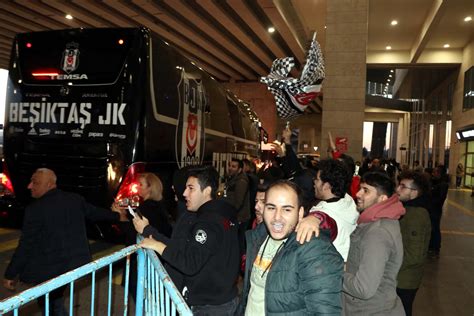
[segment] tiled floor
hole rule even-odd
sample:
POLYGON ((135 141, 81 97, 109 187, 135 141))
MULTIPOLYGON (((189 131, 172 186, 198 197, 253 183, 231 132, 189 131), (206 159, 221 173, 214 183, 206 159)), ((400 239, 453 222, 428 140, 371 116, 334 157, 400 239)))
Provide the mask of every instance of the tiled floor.
POLYGON ((439 259, 428 259, 425 270, 423 282, 417 294, 414 304, 414 315, 434 315, 438 316, 445 315, 463 315, 474 316, 474 197, 470 196, 471 190, 450 190, 445 206, 441 224, 442 236, 442 247, 439 259))

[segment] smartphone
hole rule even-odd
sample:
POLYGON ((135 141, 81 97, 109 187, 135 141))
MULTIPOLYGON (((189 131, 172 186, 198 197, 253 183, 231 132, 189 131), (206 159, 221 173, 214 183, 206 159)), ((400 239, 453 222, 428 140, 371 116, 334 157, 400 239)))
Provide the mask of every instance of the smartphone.
POLYGON ((139 210, 138 209, 134 211, 131 207, 132 206, 128 206, 128 210, 129 212, 132 216, 134 219, 137 215, 141 220, 142 217, 143 219, 143 217, 139 210))
POLYGON ((129 213, 131 214, 134 219, 137 215, 136 212, 132 209, 130 205, 129 204, 128 209, 129 213))

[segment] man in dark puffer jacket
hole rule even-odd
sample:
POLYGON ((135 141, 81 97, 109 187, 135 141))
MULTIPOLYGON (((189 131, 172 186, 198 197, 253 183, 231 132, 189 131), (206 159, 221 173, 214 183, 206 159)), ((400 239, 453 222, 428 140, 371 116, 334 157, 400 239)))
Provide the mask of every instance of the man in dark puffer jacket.
POLYGON ((328 238, 324 236, 313 238, 310 242, 300 245, 296 240, 295 228, 299 220, 303 217, 302 196, 301 190, 293 183, 286 181, 279 181, 270 186, 267 192, 263 216, 265 225, 260 225, 254 230, 247 232, 247 257, 242 300, 239 310, 240 315, 316 315, 320 314, 331 315, 341 315, 341 298, 343 267, 343 260, 328 238))

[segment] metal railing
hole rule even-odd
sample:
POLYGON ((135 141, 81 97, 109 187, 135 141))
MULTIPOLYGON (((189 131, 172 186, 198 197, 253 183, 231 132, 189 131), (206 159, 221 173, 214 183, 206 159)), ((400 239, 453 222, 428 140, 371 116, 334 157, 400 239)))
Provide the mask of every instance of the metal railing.
POLYGON ((69 315, 73 316, 74 298, 74 284, 80 279, 86 276, 91 275, 91 288, 90 315, 94 315, 96 304, 103 303, 96 300, 96 272, 108 266, 107 315, 112 315, 113 300, 112 295, 113 264, 126 257, 125 274, 125 285, 123 299, 123 315, 128 315, 129 301, 129 293, 130 255, 137 252, 137 288, 135 308, 135 315, 175 315, 179 314, 186 316, 193 314, 172 281, 154 251, 140 248, 136 245, 133 245, 73 270, 41 284, 28 289, 16 295, 0 301, 0 316, 13 310, 13 315, 17 316, 21 308, 34 300, 45 296, 45 315, 49 315, 50 291, 69 285, 69 315))

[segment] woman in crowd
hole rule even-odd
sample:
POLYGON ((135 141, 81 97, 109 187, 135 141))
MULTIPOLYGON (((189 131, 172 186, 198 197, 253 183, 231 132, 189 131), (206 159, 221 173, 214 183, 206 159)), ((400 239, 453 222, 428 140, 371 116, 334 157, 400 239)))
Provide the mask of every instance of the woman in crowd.
MULTIPOLYGON (((135 211, 138 214, 145 217, 149 220, 150 224, 157 228, 159 232, 170 238, 172 229, 169 220, 169 215, 163 203, 163 185, 160 179, 153 173, 141 173, 138 178, 138 194, 143 201, 135 211)), ((136 298, 137 273, 136 255, 132 255, 130 260, 129 292, 132 297, 136 298)), ((129 217, 130 221, 125 224, 125 242, 127 246, 135 244, 137 234, 129 217)), ((125 273, 123 276, 123 283, 125 279, 125 273)), ((113 208, 117 207, 115 204, 113 208)))

